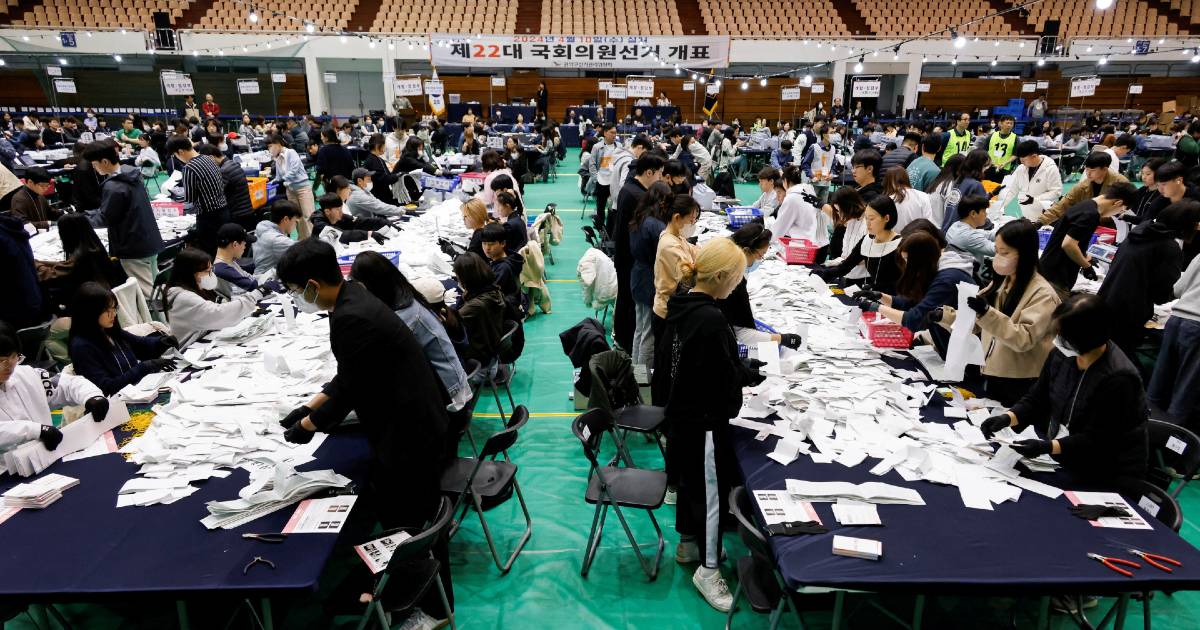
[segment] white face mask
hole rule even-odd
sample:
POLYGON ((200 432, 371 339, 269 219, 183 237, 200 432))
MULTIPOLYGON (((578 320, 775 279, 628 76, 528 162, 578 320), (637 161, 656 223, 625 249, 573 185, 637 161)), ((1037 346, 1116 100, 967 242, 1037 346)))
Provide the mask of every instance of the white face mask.
POLYGON ((228 148, 227 144, 223 143, 222 143, 218 145, 218 149, 223 153, 227 152, 228 148))
POLYGON ((373 181, 372 183, 367 183, 364 187, 365 192, 369 192, 373 190, 373 181))
POLYGON ((1078 357, 1080 353, 1076 350, 1065 340, 1060 336, 1056 336, 1053 341, 1054 346, 1067 357, 1071 358, 1074 357, 1078 357))
POLYGON ((1014 257, 1006 256, 998 256, 993 259, 993 269, 996 274, 1003 276, 1010 276, 1015 273, 1017 266, 1017 261, 1014 257))
POLYGON ((681 236, 686 239, 691 237, 695 234, 696 230, 696 223, 691 223, 683 226, 681 230, 681 236))
POLYGON ((305 291, 301 291, 296 293, 289 293, 290 296, 298 309, 302 312, 311 314, 319 312, 321 310, 315 301, 309 301, 304 297, 305 291))
POLYGON ((218 279, 213 273, 209 272, 202 276, 201 277, 198 283, 199 288, 203 290, 210 291, 216 289, 218 285, 218 279))

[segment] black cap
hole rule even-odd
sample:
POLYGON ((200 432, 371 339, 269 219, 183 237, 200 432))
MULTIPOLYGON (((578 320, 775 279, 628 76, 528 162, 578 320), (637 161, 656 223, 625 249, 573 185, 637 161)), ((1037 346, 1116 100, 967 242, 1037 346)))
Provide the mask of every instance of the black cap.
POLYGON ((255 243, 256 239, 255 235, 246 231, 241 225, 234 223, 228 223, 221 226, 217 232, 217 240, 218 246, 223 247, 227 246, 233 242, 255 243))

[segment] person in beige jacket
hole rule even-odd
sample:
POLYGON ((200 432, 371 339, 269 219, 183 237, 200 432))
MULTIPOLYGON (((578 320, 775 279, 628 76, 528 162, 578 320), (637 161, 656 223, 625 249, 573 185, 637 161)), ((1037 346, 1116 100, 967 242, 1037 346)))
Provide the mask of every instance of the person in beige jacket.
MULTIPOLYGON (((968 304, 976 313, 984 354, 985 391, 987 396, 1009 407, 1021 398, 1036 381, 1053 344, 1051 325, 1052 315, 1060 300, 1054 287, 1037 272, 1038 252, 1038 239, 1036 223, 1022 219, 1007 224, 999 230, 996 240, 996 254, 993 265, 997 278, 976 297, 968 299, 968 304)), ((949 307, 943 307, 940 324, 948 329, 955 320, 955 310, 949 307)))
POLYGON ((682 278, 681 263, 694 263, 698 248, 687 241, 694 233, 700 210, 699 205, 691 195, 677 194, 671 197, 670 205, 666 213, 669 218, 666 227, 660 235, 656 253, 654 269, 654 281, 655 291, 653 311, 662 325, 666 322, 668 301, 675 292, 682 278))
POLYGON ((1113 184, 1119 182, 1128 182, 1127 178, 1114 172, 1109 169, 1112 158, 1107 152, 1092 152, 1084 162, 1083 176, 1058 202, 1042 213, 1038 220, 1041 225, 1049 225, 1054 223, 1066 214, 1067 210, 1077 204, 1100 195, 1101 191, 1113 184))

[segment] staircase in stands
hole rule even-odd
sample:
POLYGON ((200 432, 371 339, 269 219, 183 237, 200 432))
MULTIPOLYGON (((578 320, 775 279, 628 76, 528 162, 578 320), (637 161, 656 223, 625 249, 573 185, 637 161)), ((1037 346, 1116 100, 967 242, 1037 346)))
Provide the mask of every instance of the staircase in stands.
POLYGON ((354 32, 365 32, 370 30, 382 5, 382 0, 359 0, 357 5, 352 15, 347 24, 347 31, 354 32))
POLYGON ((831 0, 833 5, 842 21, 852 35, 861 36, 872 36, 875 34, 860 13, 853 0, 831 0))
POLYGON ((700 36, 708 34, 701 12, 699 5, 698 0, 676 0, 677 11, 682 29, 682 34, 690 36, 700 36))
POLYGON ((520 0, 517 7, 517 17, 515 25, 515 34, 519 35, 538 34, 541 29, 542 5, 542 0, 520 0))

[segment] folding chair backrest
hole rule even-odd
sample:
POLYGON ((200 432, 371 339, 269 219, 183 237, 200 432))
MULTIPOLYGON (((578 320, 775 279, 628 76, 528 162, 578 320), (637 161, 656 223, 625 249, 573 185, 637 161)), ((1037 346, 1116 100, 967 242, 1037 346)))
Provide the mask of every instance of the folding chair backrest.
POLYGON ((149 306, 141 289, 140 283, 133 277, 129 277, 122 285, 112 288, 117 301, 119 322, 124 327, 151 321, 149 306))
MULTIPOLYGON (((419 533, 403 541, 395 548, 386 570, 390 573, 392 567, 396 567, 400 570, 405 570, 404 561, 410 558, 414 558, 429 553, 434 544, 445 535, 450 524, 453 513, 453 507, 449 498, 442 496, 437 513, 430 525, 419 533)), ((397 529, 383 533, 384 535, 401 531, 397 529)))
POLYGON ((1170 490, 1172 479, 1171 471, 1181 476, 1182 480, 1177 488, 1170 494, 1177 497, 1182 488, 1200 469, 1200 437, 1185 427, 1155 419, 1149 419, 1147 425, 1150 452, 1149 461, 1150 466, 1147 477, 1150 482, 1164 490, 1170 490))
POLYGON ((507 456, 506 452, 517 440, 518 432, 528 420, 529 416, 528 408, 519 404, 512 412, 505 429, 490 436, 480 452, 479 459, 493 458, 502 453, 507 456))
POLYGON ((611 414, 603 409, 592 409, 578 416, 572 423, 572 430, 575 436, 581 441, 585 455, 594 467, 598 467, 598 454, 603 435, 611 431, 613 426, 613 419, 611 414))
POLYGON ((163 269, 172 264, 176 256, 182 248, 184 244, 183 240, 167 246, 158 254, 157 261, 159 269, 163 269))
POLYGON ((1147 481, 1138 480, 1135 487, 1122 493, 1143 511, 1149 511, 1141 505, 1147 500, 1157 506, 1157 513, 1151 515, 1174 531, 1179 533, 1183 520, 1182 510, 1177 500, 1161 488, 1147 481))
POLYGON ((513 320, 505 320, 504 325, 505 329, 503 334, 498 343, 497 355, 503 363, 509 364, 514 362, 520 357, 519 351, 513 356, 514 341, 513 337, 520 328, 521 324, 513 320))
POLYGON ((756 508, 749 492, 747 492, 744 486, 737 486, 731 492, 729 502, 730 510, 737 521, 738 525, 739 536, 752 554, 760 559, 768 562, 772 562, 772 555, 766 536, 754 516, 756 508))
POLYGON ((38 365, 43 361, 43 352, 52 322, 48 321, 40 325, 19 329, 16 333, 21 352, 26 358, 27 364, 38 365))
POLYGON ((640 403, 638 385, 633 372, 632 358, 622 350, 610 350, 593 355, 588 364, 592 387, 588 401, 589 408, 594 407, 603 408, 611 412, 626 406, 640 403))

